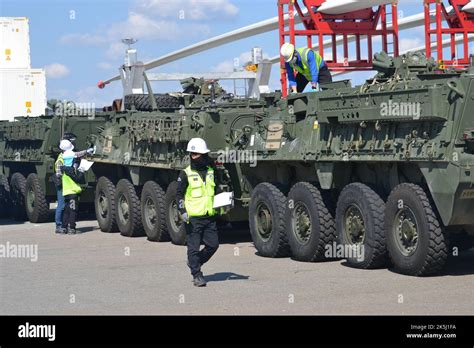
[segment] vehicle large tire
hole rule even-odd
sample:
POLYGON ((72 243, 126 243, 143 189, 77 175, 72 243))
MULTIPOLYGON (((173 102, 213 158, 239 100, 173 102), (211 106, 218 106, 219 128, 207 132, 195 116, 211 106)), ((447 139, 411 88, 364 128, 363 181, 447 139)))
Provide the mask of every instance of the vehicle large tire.
POLYGON ((0 218, 6 218, 10 216, 11 206, 10 186, 8 182, 8 178, 4 175, 0 173, 0 218))
POLYGON ((161 187, 155 181, 148 181, 143 187, 141 195, 141 209, 142 223, 148 240, 160 242, 169 241, 170 239, 167 229, 165 211, 165 193, 161 187))
POLYGON ((285 196, 275 185, 268 183, 261 183, 255 187, 252 193, 249 209, 249 219, 250 231, 255 247, 260 255, 264 257, 285 257, 290 255, 290 248, 288 242, 286 230, 285 219, 287 215, 287 201, 285 196))
POLYGON ((184 222, 180 219, 178 210, 177 208, 176 195, 178 183, 174 181, 169 184, 165 196, 165 212, 167 229, 170 237, 173 244, 180 245, 186 245, 186 230, 184 222))
POLYGON ((115 186, 108 178, 104 177, 100 177, 97 182, 95 193, 95 208, 96 218, 100 227, 101 231, 106 232, 117 232, 118 230, 116 219, 116 206, 115 197, 116 193, 115 186))
POLYGON ((13 218, 18 221, 23 221, 27 220, 27 217, 25 205, 26 181, 25 177, 20 173, 14 173, 11 178, 10 182, 12 210, 11 211, 13 218))
POLYGON ((139 198, 134 187, 130 181, 126 179, 121 179, 118 183, 116 189, 116 217, 118 229, 120 230, 121 235, 128 237, 139 237, 145 235, 142 223, 141 214, 141 207, 139 198))
POLYGON ((35 223, 39 223, 47 221, 50 215, 49 206, 40 184, 37 174, 31 173, 27 178, 26 183, 25 202, 25 206, 27 215, 30 222, 35 223))
MULTIPOLYGON (((141 111, 152 111, 152 106, 148 94, 136 94, 125 96, 125 108, 130 109, 132 105, 135 105, 136 110, 141 111)), ((179 98, 166 94, 156 94, 154 95, 158 108, 179 108, 182 103, 179 98)))
POLYGON ((385 238, 384 225, 384 221, 385 203, 376 192, 363 183, 353 183, 346 186, 342 191, 337 202, 336 213, 336 229, 339 241, 343 245, 345 251, 348 244, 352 247, 351 252, 357 252, 351 255, 345 255, 348 264, 352 267, 366 269, 379 268, 387 265, 388 262, 385 238))
POLYGON ((288 195, 289 209, 287 209, 288 216, 286 220, 287 226, 288 240, 291 250, 292 257, 299 261, 312 262, 325 259, 326 246, 336 241, 335 223, 334 218, 330 213, 323 199, 319 190, 312 184, 305 182, 295 184, 288 195))
POLYGON ((385 216, 385 225, 387 245, 390 257, 397 271, 404 274, 418 276, 424 276, 437 273, 444 267, 448 254, 448 241, 432 204, 425 191, 419 185, 403 183, 399 185, 392 190, 387 202, 385 216))

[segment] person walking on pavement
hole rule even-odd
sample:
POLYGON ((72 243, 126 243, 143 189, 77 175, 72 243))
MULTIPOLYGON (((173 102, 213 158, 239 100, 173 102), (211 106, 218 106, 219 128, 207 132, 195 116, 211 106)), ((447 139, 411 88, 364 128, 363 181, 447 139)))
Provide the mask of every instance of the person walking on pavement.
MULTIPOLYGON (((58 192, 58 206, 59 208, 60 194, 62 197, 63 209, 60 229, 56 228, 56 233, 69 234, 76 234, 76 218, 78 206, 78 199, 82 190, 79 184, 74 179, 74 174, 77 170, 74 166, 74 160, 83 157, 88 154, 92 154, 94 150, 90 148, 86 150, 78 152, 74 152, 74 146, 71 141, 64 139, 60 141, 60 148, 63 152, 58 156, 58 160, 56 162, 56 175, 61 178, 61 193, 58 192)), ((57 219, 59 214, 57 208, 56 215, 57 219)), ((56 225, 58 226, 58 221, 56 221, 56 225)))
POLYGON ((216 222, 217 210, 213 208, 214 198, 215 194, 219 193, 218 184, 215 179, 215 174, 216 168, 214 163, 208 155, 210 151, 207 146, 206 142, 200 138, 193 138, 188 142, 187 150, 190 154, 191 163, 185 170, 180 173, 178 180, 177 199, 179 212, 185 223, 187 238, 187 249, 188 265, 191 271, 194 285, 198 287, 206 286, 206 281, 201 271, 201 266, 210 260, 217 250, 219 246, 218 233, 216 222), (204 243, 204 248, 200 250, 201 243, 204 243))
POLYGON ((318 52, 309 48, 303 48, 295 49, 295 45, 288 43, 284 43, 281 48, 281 53, 286 63, 286 68, 290 89, 290 93, 299 93, 303 92, 307 85, 311 82, 312 88, 316 89, 318 84, 323 84, 332 82, 332 75, 324 60, 318 52), (297 72, 295 77, 295 71, 297 72))

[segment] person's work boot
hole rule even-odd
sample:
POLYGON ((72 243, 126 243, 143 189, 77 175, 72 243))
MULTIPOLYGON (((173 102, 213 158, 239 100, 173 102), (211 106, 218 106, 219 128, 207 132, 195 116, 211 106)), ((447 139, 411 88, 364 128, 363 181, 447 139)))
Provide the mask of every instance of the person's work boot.
POLYGON ((68 227, 67 232, 68 235, 75 235, 76 233, 76 229, 68 227))
POLYGON ((207 284, 204 278, 202 273, 200 273, 194 277, 193 282, 194 286, 199 287, 203 287, 207 284))
POLYGON ((65 233, 64 229, 60 226, 56 226, 55 233, 58 234, 63 234, 65 233))

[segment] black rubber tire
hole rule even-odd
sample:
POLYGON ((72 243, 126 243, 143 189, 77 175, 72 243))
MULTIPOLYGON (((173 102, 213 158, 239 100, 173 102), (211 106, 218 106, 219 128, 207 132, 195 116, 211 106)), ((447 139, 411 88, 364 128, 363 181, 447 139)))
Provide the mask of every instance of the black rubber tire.
POLYGON ((10 186, 8 182, 8 178, 4 175, 0 173, 0 218, 5 218, 10 217, 11 205, 10 186))
POLYGON ((320 261, 325 259, 326 246, 336 241, 336 234, 334 217, 330 213, 325 203, 319 190, 312 184, 305 182, 301 182, 294 185, 288 195, 289 208, 287 210, 288 215, 286 219, 288 240, 291 250, 292 257, 296 260, 300 261, 309 262, 320 261), (311 224, 311 228, 309 238, 306 242, 300 241, 294 230, 294 222, 295 218, 294 214, 295 208, 301 202, 307 209, 311 224))
POLYGON ((186 228, 184 222, 180 220, 178 226, 173 220, 174 209, 173 206, 176 205, 176 195, 178 183, 174 181, 169 184, 169 185, 166 191, 165 198, 165 211, 166 223, 169 236, 173 244, 180 245, 186 245, 187 236, 186 233, 186 228))
POLYGON ((167 228, 165 213, 165 193, 159 184, 153 181, 147 181, 144 186, 141 193, 141 214, 143 227, 147 236, 148 240, 153 241, 162 242, 169 241, 170 239, 167 228), (153 222, 147 220, 145 211, 147 202, 150 200, 153 204, 156 211, 156 220, 153 222))
POLYGON ((128 237, 140 237, 145 235, 142 223, 141 214, 141 209, 140 200, 132 183, 126 179, 121 179, 116 186, 116 193, 115 197, 116 207, 116 217, 117 225, 121 235, 128 237), (127 217, 126 221, 122 221, 120 214, 120 202, 123 197, 128 206, 127 217))
POLYGON ((290 248, 288 242, 286 230, 285 219, 287 215, 287 200, 285 196, 275 185, 268 183, 261 183, 255 187, 252 193, 249 209, 249 219, 250 231, 254 245, 260 256, 273 258, 282 257, 286 257, 290 255, 290 248), (271 227, 270 236, 264 239, 258 231, 258 226, 257 219, 258 209, 261 204, 265 205, 270 215, 271 227))
POLYGON ((13 218, 18 221, 26 221, 27 217, 25 205, 26 181, 25 177, 20 173, 14 173, 11 178, 10 182, 12 210, 11 211, 13 218))
POLYGON ((97 182, 95 193, 95 197, 94 202, 96 218, 100 227, 101 231, 110 233, 111 232, 117 232, 118 230, 116 219, 116 206, 115 197, 116 193, 115 186, 108 178, 104 177, 100 177, 97 182), (107 205, 107 208, 104 212, 99 206, 99 199, 101 197, 104 199, 107 205))
POLYGON ((434 274, 440 271, 445 265, 448 255, 448 240, 441 223, 435 211, 434 206, 426 193, 419 185, 405 183, 399 185, 393 189, 386 204, 385 223, 387 246, 391 260, 395 267, 395 270, 403 274, 418 276, 425 276, 434 274), (408 206, 413 213, 418 224, 418 240, 416 250, 412 255, 404 256, 399 250, 396 244, 393 227, 395 222, 395 218, 399 210, 399 205, 402 201, 403 207, 408 206))
POLYGON ((344 233, 345 215, 348 209, 353 205, 357 207, 362 215, 365 229, 365 234, 363 246, 363 257, 360 261, 355 257, 346 258, 348 265, 356 268, 367 269, 380 268, 388 265, 388 259, 385 239, 384 224, 385 203, 377 193, 365 184, 359 183, 353 183, 346 186, 342 191, 339 197, 336 208, 336 229, 339 242, 343 245, 351 245, 353 241, 348 240, 344 233))
POLYGON ((48 221, 50 214, 49 205, 44 194, 39 181, 37 174, 31 173, 26 179, 25 202, 25 206, 27 215, 30 222, 35 223, 40 223, 48 221), (34 193, 35 199, 32 208, 28 203, 28 193, 30 190, 34 193))
MULTIPOLYGON (((148 94, 136 94, 134 95, 129 95, 125 96, 125 109, 130 110, 132 105, 135 105, 136 110, 141 111, 152 111, 152 107, 149 98, 148 94)), ((166 94, 156 94, 154 95, 158 108, 178 108, 182 105, 182 101, 177 97, 166 94)))

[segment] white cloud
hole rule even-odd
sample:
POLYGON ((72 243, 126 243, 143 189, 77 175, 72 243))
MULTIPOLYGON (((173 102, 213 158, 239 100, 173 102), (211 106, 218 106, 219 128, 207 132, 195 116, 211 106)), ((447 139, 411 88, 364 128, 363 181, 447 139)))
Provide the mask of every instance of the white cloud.
POLYGON ((53 63, 44 67, 45 71, 47 77, 53 79, 59 79, 69 75, 70 71, 69 70, 65 65, 58 63, 53 63))
POLYGON ((167 0, 135 0, 134 9, 139 12, 153 16, 158 16, 164 18, 171 18, 185 20, 206 20, 224 18, 226 19, 236 17, 239 13, 239 8, 228 0, 175 0, 171 1, 167 0))
POLYGON ((72 33, 74 34, 66 34, 62 36, 59 40, 59 43, 64 44, 71 44, 92 45, 100 45, 106 42, 107 40, 103 35, 99 35, 86 33, 82 34, 78 34, 72 33))
MULTIPOLYGON (((212 69, 214 72, 230 72, 234 71, 234 67, 238 69, 242 67, 248 63, 251 62, 252 58, 252 54, 249 50, 248 52, 244 52, 239 55, 239 56, 232 59, 227 60, 223 61, 217 65, 217 66, 212 69)), ((269 59, 269 58, 268 54, 264 53, 263 56, 264 59, 269 59)))
POLYGON ((115 24, 108 30, 107 35, 110 41, 117 41, 126 37, 130 37, 141 40, 151 40, 172 41, 184 36, 185 35, 192 35, 196 36, 207 35, 210 31, 209 27, 206 25, 191 23, 179 23, 178 21, 166 20, 154 20, 147 15, 135 12, 130 12, 126 21, 120 22, 115 24))
POLYGON ((115 66, 110 63, 106 62, 99 62, 97 65, 98 68, 104 70, 109 70, 113 68, 115 66))
POLYGON ((110 24, 107 29, 91 33, 72 33, 63 35, 58 42, 62 44, 101 45, 109 44, 108 56, 115 54, 119 47, 116 43, 127 36, 142 40, 170 41, 189 36, 202 37, 210 34, 210 26, 206 23, 199 23, 195 21, 202 21, 215 20, 219 18, 231 18, 238 15, 240 9, 228 0, 177 0, 173 1, 165 0, 135 0, 129 12, 126 20, 110 24))
POLYGON ((48 99, 59 99, 61 100, 66 98, 70 93, 71 92, 67 89, 61 88, 57 89, 51 90, 48 90, 48 99))
POLYGON ((401 39, 399 44, 401 53, 402 52, 407 51, 416 48, 421 47, 425 45, 424 40, 424 39, 419 37, 415 37, 413 38, 407 38, 401 39))
POLYGON ((120 57, 124 57, 125 51, 127 46, 120 42, 112 42, 114 43, 110 43, 108 48, 106 52, 106 57, 109 59, 116 59, 120 57))

